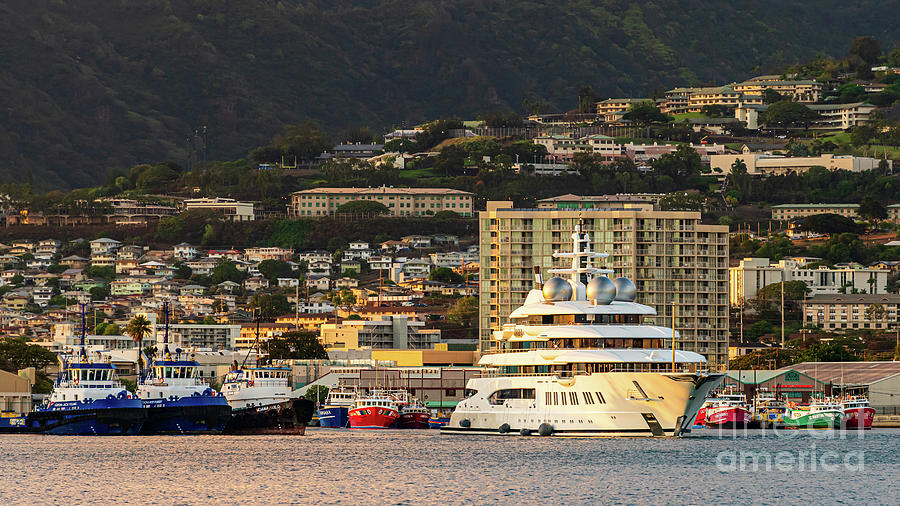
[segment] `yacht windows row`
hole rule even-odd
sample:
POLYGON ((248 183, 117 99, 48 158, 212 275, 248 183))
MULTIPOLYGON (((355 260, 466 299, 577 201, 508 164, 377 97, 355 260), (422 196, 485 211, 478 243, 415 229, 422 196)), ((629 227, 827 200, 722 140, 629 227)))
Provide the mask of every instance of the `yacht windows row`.
MULTIPOLYGON (((572 363, 547 366, 499 366, 500 375, 509 376, 556 375, 562 377, 600 373, 630 372, 645 373, 659 373, 672 372, 673 368, 672 364, 668 362, 657 362, 649 363, 645 362, 633 363, 625 362, 603 363, 572 363)), ((675 372, 686 372, 697 373, 702 364, 698 363, 679 363, 675 365, 675 372)))
POLYGON ((517 321, 528 325, 586 325, 609 324, 628 324, 639 325, 641 322, 641 315, 633 314, 586 314, 581 313, 577 314, 532 315, 517 321))
POLYGON ((586 405, 602 404, 606 403, 605 399, 601 392, 581 392, 581 398, 578 392, 551 392, 549 391, 545 393, 545 405, 560 405, 564 406, 569 405, 578 406, 582 399, 586 405))

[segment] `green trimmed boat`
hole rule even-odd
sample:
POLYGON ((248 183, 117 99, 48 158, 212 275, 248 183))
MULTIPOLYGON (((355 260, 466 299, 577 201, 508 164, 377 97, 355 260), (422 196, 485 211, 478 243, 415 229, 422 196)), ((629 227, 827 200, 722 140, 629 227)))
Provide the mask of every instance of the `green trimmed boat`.
POLYGON ((837 404, 825 402, 814 402, 808 406, 801 406, 788 409, 785 413, 783 419, 783 423, 786 428, 799 428, 828 429, 839 428, 843 417, 843 410, 841 406, 837 404))

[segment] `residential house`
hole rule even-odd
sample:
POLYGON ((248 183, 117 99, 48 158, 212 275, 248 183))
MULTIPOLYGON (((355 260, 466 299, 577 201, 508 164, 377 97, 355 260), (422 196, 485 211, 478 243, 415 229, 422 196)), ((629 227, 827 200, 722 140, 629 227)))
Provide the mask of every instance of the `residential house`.
POLYGON ((346 289, 350 289, 355 288, 359 285, 359 281, 357 279, 348 277, 343 277, 334 281, 333 285, 335 290, 346 289))
POLYGON ((199 296, 206 293, 206 287, 199 285, 185 285, 179 288, 179 295, 195 295, 199 296))
POLYGON ((232 262, 241 261, 244 255, 240 250, 234 249, 230 249, 228 250, 209 250, 207 253, 207 257, 213 259, 225 259, 232 262))
POLYGON ((218 263, 218 261, 214 259, 201 259, 199 260, 194 260, 185 262, 185 265, 190 268, 193 274, 203 276, 210 276, 218 263))
POLYGON ((71 268, 76 269, 84 269, 90 265, 90 260, 86 258, 75 255, 71 255, 61 259, 59 263, 63 265, 67 265, 71 268))
POLYGON ((330 285, 331 281, 328 277, 320 277, 316 278, 310 277, 306 279, 306 286, 312 290, 327 291, 330 289, 330 285))
POLYGON ((173 252, 172 256, 179 260, 190 260, 196 257, 198 253, 195 247, 188 243, 184 242, 178 244, 173 247, 173 252))
POLYGON ((409 236, 405 236, 401 238, 401 241, 408 247, 419 249, 422 248, 432 248, 432 238, 428 236, 416 235, 411 235, 409 236))
POLYGON ((269 281, 264 277, 259 276, 256 276, 245 279, 243 283, 244 289, 250 292, 256 292, 260 290, 265 289, 269 287, 269 281))
POLYGON ((273 260, 290 261, 293 254, 293 250, 276 247, 261 247, 257 248, 247 248, 245 251, 245 256, 247 261, 257 263, 266 260, 273 260))
POLYGON ((341 274, 346 274, 351 271, 358 274, 361 269, 361 263, 356 260, 347 260, 341 262, 340 266, 341 274))
POLYGON ((58 253, 62 243, 56 239, 46 239, 39 242, 36 249, 36 253, 47 253, 51 255, 55 255, 58 253))
POLYGON ((330 275, 332 267, 331 263, 329 258, 329 261, 324 261, 320 260, 309 263, 307 269, 307 275, 311 277, 317 277, 326 276, 330 275))
POLYGON ((227 280, 216 285, 218 293, 228 293, 232 294, 240 289, 241 285, 235 282, 227 280))
POLYGON ((121 245, 121 242, 110 238, 101 238, 90 241, 91 252, 92 256, 101 254, 105 255, 110 254, 114 254, 121 245))
POLYGON ((290 277, 286 278, 278 277, 277 280, 277 286, 284 288, 293 288, 299 286, 299 279, 295 277, 290 277))
POLYGON ((116 257, 114 253, 98 253, 96 254, 92 254, 91 259, 91 266, 96 267, 115 267, 116 257))
POLYGON ((383 252, 397 252, 408 247, 407 243, 401 241, 393 240, 389 240, 380 244, 380 250, 383 252))
POLYGON ((136 260, 142 257, 147 248, 131 244, 133 245, 126 245, 122 246, 118 249, 116 253, 118 259, 123 259, 136 260))
POLYGON ((441 233, 432 235, 432 241, 434 244, 442 246, 457 247, 459 246, 459 240, 456 235, 446 234, 441 233))

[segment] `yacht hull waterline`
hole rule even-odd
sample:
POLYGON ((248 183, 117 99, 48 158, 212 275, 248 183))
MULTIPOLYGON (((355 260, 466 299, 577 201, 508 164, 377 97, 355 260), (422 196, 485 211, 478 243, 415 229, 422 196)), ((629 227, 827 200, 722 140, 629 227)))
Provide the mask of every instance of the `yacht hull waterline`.
POLYGON ((486 399, 476 395, 460 403, 452 415, 449 423, 440 429, 442 433, 458 433, 512 435, 543 435, 585 437, 645 437, 678 436, 690 432, 696 416, 708 393, 722 382, 724 375, 679 374, 663 375, 648 373, 609 373, 578 377, 568 386, 561 386, 557 378, 535 377, 480 379, 471 380, 469 389, 515 388, 520 385, 535 385, 536 395, 532 403, 509 403, 491 407, 486 399), (553 406, 552 411, 542 402, 548 393, 574 393, 580 401, 578 405, 553 406), (614 395, 614 385, 631 385, 636 380, 652 398, 632 398, 614 395), (585 404, 583 392, 603 392, 604 404, 585 404))

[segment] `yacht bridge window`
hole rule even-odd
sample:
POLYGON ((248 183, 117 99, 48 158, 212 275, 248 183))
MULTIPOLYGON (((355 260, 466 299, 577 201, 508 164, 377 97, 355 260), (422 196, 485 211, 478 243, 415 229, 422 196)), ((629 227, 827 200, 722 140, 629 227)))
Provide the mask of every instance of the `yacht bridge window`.
POLYGON ((496 391, 487 398, 492 405, 502 405, 507 399, 528 399, 532 400, 535 399, 535 389, 531 388, 531 389, 514 388, 512 389, 504 389, 496 391))
POLYGON ((579 313, 575 314, 532 315, 523 319, 523 323, 527 325, 579 325, 618 324, 639 325, 641 322, 641 315, 635 314, 590 314, 579 313))

